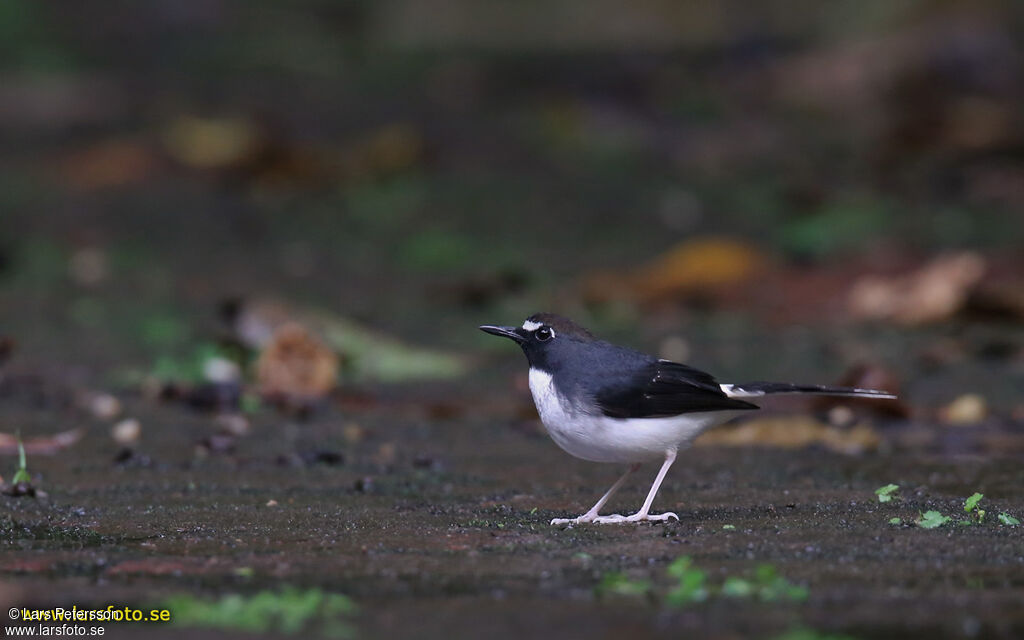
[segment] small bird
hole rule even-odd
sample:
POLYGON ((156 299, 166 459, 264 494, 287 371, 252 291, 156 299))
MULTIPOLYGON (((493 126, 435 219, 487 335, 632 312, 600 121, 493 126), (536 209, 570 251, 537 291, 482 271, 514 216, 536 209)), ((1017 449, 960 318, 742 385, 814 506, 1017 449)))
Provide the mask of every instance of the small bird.
POLYGON ((650 514, 652 503, 679 450, 685 448, 700 433, 759 406, 744 400, 773 394, 812 394, 892 399, 896 396, 884 391, 840 387, 764 382, 721 384, 711 375, 686 365, 659 358, 597 339, 587 330, 567 318, 551 313, 539 313, 529 316, 521 327, 480 325, 483 332, 512 339, 521 346, 529 362, 529 387, 542 422, 556 444, 573 456, 589 461, 630 464, 629 468, 589 511, 575 518, 553 518, 551 525, 679 520, 675 513, 650 514), (600 510, 641 463, 654 460, 664 461, 641 508, 633 515, 599 515, 600 510))

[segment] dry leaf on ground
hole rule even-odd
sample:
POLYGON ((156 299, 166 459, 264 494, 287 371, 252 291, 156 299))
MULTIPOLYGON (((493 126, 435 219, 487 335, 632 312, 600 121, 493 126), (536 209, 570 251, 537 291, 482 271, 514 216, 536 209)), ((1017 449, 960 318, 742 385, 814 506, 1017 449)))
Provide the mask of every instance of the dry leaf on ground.
POLYGON ((972 289, 985 274, 987 263, 980 255, 972 252, 966 252, 941 256, 911 273, 894 277, 864 276, 855 283, 848 297, 848 309, 855 318, 870 320, 887 320, 906 325, 918 325, 945 319, 959 311, 966 302, 972 289))
POLYGON ((705 237, 682 242, 652 261, 623 275, 615 272, 599 272, 588 278, 584 284, 585 295, 588 300, 601 302, 618 299, 632 299, 648 303, 692 295, 714 293, 746 282, 753 277, 764 260, 762 255, 750 245, 742 241, 729 238, 705 237))
POLYGON ((975 393, 968 393, 959 396, 939 411, 939 419, 946 424, 957 426, 967 426, 979 424, 984 421, 988 414, 987 402, 983 396, 975 393))
POLYGON ((694 443, 698 446, 765 446, 792 449, 818 445, 840 453, 856 454, 877 449, 882 439, 873 428, 865 424, 860 424, 851 428, 841 429, 825 424, 808 416, 789 416, 754 419, 733 425, 727 425, 702 434, 694 443))
POLYGON ((304 399, 319 398, 329 393, 336 383, 339 365, 337 356, 306 328, 296 323, 288 323, 278 328, 260 354, 257 363, 257 379, 261 392, 267 395, 304 399))
POLYGON ((342 379, 356 381, 398 382, 421 379, 439 379, 456 377, 466 372, 467 366, 465 359, 456 354, 412 345, 379 331, 367 327, 350 319, 324 311, 309 309, 296 309, 276 300, 257 300, 250 302, 232 303, 228 311, 235 334, 242 343, 252 348, 262 349, 280 327, 291 322, 297 322, 322 339, 324 344, 336 353, 344 365, 342 379))

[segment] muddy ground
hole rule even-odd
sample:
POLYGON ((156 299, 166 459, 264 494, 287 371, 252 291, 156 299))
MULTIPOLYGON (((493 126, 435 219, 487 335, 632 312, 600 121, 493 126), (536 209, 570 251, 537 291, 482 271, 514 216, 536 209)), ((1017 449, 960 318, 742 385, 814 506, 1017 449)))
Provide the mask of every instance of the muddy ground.
MULTIPOLYGON (((801 627, 865 637, 1018 637, 1024 630, 1024 544, 1020 528, 997 525, 996 512, 1024 513, 1024 470, 1011 445, 1022 438, 1002 435, 1007 455, 972 449, 946 425, 923 425, 955 439, 957 452, 943 452, 944 444, 853 456, 818 450, 698 447, 680 457, 654 506, 679 513, 680 522, 652 525, 551 527, 549 519, 584 511, 614 478, 617 468, 573 460, 557 449, 525 414, 514 389, 467 383, 399 394, 402 404, 374 403, 361 409, 325 407, 305 421, 289 421, 268 410, 254 417, 253 434, 231 442, 228 451, 212 452, 199 443, 213 432, 208 415, 134 399, 126 409, 141 420, 145 433, 132 458, 115 462, 117 451, 104 431, 93 427, 82 441, 55 457, 33 456, 29 462, 48 498, 3 498, 5 535, 0 560, 5 601, 34 606, 159 602, 177 592, 213 597, 293 586, 347 593, 361 609, 353 619, 360 637, 521 637, 527 635, 618 637, 625 633, 657 637, 770 637, 801 627), (749 577, 761 563, 809 591, 806 601, 762 602, 713 594, 706 602, 669 606, 667 564, 688 555, 714 585, 729 576, 749 577), (625 595, 601 591, 607 574, 653 582, 649 594, 625 595), (960 525, 963 497, 983 491, 989 512, 981 525, 960 525), (952 515, 955 522, 930 531, 911 524, 930 508, 952 515), (440 416, 436 398, 474 393, 469 409, 440 416), (901 486, 898 500, 880 505, 873 490, 890 482, 901 486)), ((612 509, 629 511, 641 503, 655 468, 649 465, 613 500, 612 509)), ((179 628, 112 624, 114 636, 178 637, 179 628)), ((885 432, 898 443, 899 426, 885 432)))

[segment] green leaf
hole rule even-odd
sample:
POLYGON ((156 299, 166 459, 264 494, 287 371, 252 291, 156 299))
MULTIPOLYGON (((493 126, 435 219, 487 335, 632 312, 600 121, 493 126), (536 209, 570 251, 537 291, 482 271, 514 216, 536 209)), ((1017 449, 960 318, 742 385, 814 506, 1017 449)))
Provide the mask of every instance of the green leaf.
POLYGON ((18 440, 19 462, 19 466, 12 479, 12 484, 31 484, 31 476, 27 471, 26 456, 23 444, 19 433, 18 440))
POLYGON ((693 570, 679 585, 670 590, 666 596, 666 602, 671 606, 679 606, 706 600, 708 596, 708 591, 703 585, 705 577, 704 572, 697 570, 693 570))
POLYGON ((969 513, 975 509, 980 501, 983 497, 983 494, 976 492, 965 500, 964 507, 965 512, 969 513))
POLYGON ((809 590, 805 586, 788 584, 784 594, 786 599, 796 602, 801 602, 806 601, 809 597, 809 590))
POLYGON ((889 520, 889 524, 894 525, 900 525, 902 524, 902 520, 898 517, 894 517, 889 520))
POLYGON ((687 556, 683 556, 673 561, 667 568, 668 575, 678 579, 678 585, 669 591, 665 599, 670 606, 677 606, 705 600, 708 596, 708 590, 705 585, 706 575, 704 571, 692 567, 692 559, 687 556))
POLYGON ((672 562, 667 568, 668 575, 675 578, 681 578, 689 569, 692 565, 692 559, 688 556, 681 556, 672 562))
POLYGON ((929 529, 937 528, 950 521, 951 517, 943 516, 939 511, 931 510, 921 514, 921 518, 917 521, 917 525, 922 528, 929 529))
POLYGON ((757 567, 755 575, 757 580, 760 584, 768 584, 775 580, 778 576, 776 568, 772 565, 768 564, 762 564, 757 567))
POLYGON ((792 583, 784 577, 778 574, 777 569, 772 565, 764 564, 757 567, 756 572, 756 577, 758 588, 758 595, 761 600, 768 601, 788 600, 795 601, 804 601, 810 595, 806 588, 792 583))
POLYGON ((319 629, 325 635, 332 637, 351 637, 354 631, 345 618, 356 612, 357 606, 345 595, 321 592, 318 588, 302 591, 289 586, 279 592, 263 591, 247 597, 237 594, 226 595, 217 600, 202 599, 184 594, 170 597, 162 605, 174 612, 173 625, 185 627, 200 627, 248 632, 275 632, 288 635, 319 629))
POLYGON ((733 525, 729 524, 726 524, 722 526, 722 530, 727 530, 731 531, 736 529, 737 528, 733 525))
POLYGON ((998 519, 1001 524, 1011 526, 1020 524, 1020 520, 1004 512, 998 515, 998 519))
POLYGON ((755 591, 755 586, 749 581, 742 578, 731 576, 724 581, 721 591, 722 595, 729 597, 749 597, 753 595, 755 591))
POLYGON ((618 572, 613 572, 605 575, 595 589, 598 595, 638 596, 643 595, 649 592, 651 587, 650 583, 644 580, 635 580, 631 579, 625 574, 618 572))
POLYGON ((899 489, 899 485, 893 484, 889 484, 875 490, 875 493, 878 497, 879 503, 887 503, 891 501, 893 497, 893 493, 899 489))
POLYGON ((323 313, 313 316, 313 325, 320 328, 328 346, 340 354, 345 364, 344 377, 351 381, 371 380, 389 383, 408 381, 418 379, 433 379, 457 377, 468 371, 468 364, 463 358, 455 354, 411 345, 385 334, 374 331, 346 318, 323 313))

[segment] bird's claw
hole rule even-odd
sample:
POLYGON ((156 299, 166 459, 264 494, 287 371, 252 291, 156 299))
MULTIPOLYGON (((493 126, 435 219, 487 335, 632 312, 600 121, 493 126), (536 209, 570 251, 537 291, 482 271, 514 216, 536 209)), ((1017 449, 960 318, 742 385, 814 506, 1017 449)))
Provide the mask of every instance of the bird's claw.
POLYGON ((680 520, 677 514, 673 512, 666 512, 659 514, 650 514, 642 519, 649 521, 657 521, 666 522, 673 518, 677 522, 680 520))

